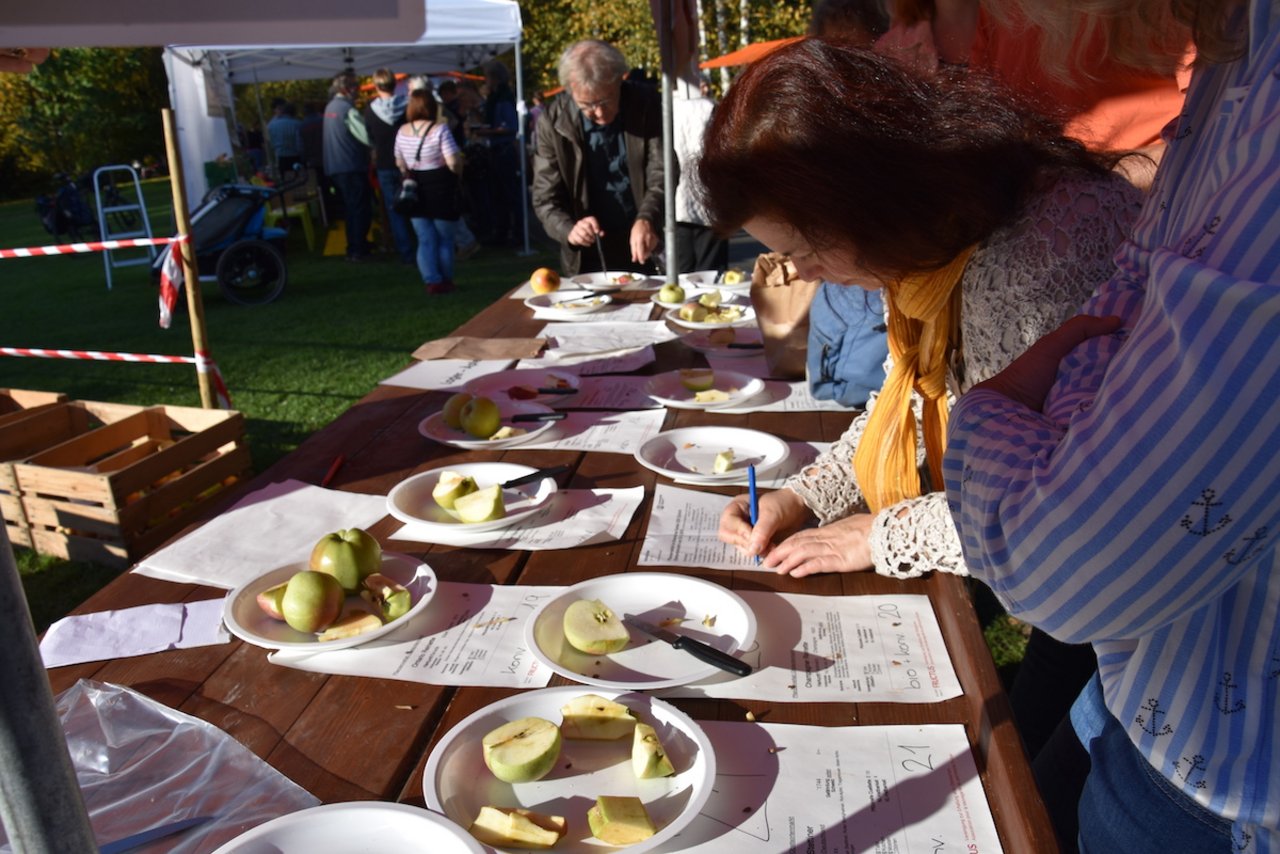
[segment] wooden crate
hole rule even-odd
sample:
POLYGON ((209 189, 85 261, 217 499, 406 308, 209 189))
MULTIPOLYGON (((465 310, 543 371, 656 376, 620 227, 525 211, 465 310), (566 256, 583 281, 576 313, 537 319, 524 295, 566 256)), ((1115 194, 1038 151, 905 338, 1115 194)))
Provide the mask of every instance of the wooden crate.
POLYGON ((16 421, 65 401, 67 396, 63 393, 15 389, 0 389, 0 426, 16 421))
POLYGON ((125 405, 84 401, 62 402, 52 399, 66 396, 43 392, 22 392, 9 389, 11 409, 0 417, 0 514, 3 518, 12 545, 30 547, 33 543, 13 465, 68 440, 141 411, 141 407, 125 405), (30 404, 24 411, 17 408, 23 404, 30 404))
POLYGON ((34 547, 43 554, 126 567, 181 530, 214 494, 250 473, 250 455, 244 439, 244 418, 239 412, 167 406, 141 408, 12 465, 34 547))

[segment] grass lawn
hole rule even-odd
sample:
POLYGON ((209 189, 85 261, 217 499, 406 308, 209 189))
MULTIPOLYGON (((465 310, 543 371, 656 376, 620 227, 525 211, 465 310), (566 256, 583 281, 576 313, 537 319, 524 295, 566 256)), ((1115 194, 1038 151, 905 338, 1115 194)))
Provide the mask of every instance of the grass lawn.
MULTIPOLYGON (((409 364, 411 352, 423 342, 445 335, 543 265, 555 265, 559 253, 540 245, 535 256, 521 256, 514 250, 486 249, 456 267, 457 293, 428 298, 415 267, 400 264, 395 253, 359 265, 308 251, 299 227, 290 235, 288 256, 289 284, 280 299, 267 306, 242 307, 223 300, 214 283, 205 284, 204 300, 209 348, 225 379, 235 408, 244 413, 255 472, 262 470, 330 422, 384 378, 409 364)), ((107 289, 102 255, 96 254, 0 260, 4 307, 0 314, 0 346, 95 350, 190 356, 192 347, 187 312, 176 313, 170 330, 159 329, 156 289, 146 265, 114 269, 112 290, 107 289)), ((60 391, 72 398, 138 404, 201 405, 194 366, 57 360, 0 356, 0 387, 60 391)), ((18 562, 39 631, 115 576, 115 571, 57 561, 18 548, 18 562)), ((0 248, 43 246, 55 242, 38 221, 32 201, 0 204, 0 248)), ((173 234, 169 183, 162 180, 143 184, 154 234, 173 234)))

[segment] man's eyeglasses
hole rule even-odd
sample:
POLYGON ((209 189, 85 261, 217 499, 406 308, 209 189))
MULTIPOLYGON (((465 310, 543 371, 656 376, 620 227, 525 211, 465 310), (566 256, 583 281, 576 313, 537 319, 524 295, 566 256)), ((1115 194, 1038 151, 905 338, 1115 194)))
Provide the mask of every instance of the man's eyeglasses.
POLYGON ((575 103, 582 112, 587 113, 607 108, 617 100, 616 96, 611 97, 591 102, 574 101, 575 103))

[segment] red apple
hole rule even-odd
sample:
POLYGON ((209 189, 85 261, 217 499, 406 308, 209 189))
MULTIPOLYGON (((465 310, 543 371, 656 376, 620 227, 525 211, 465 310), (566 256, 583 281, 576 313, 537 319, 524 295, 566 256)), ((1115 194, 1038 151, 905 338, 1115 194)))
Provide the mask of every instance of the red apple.
POLYGON ((358 528, 351 528, 327 534, 318 541, 313 549, 309 563, 311 570, 332 575, 347 593, 355 593, 361 588, 362 580, 381 568, 381 546, 373 536, 358 528))
POLYGON ((559 289, 561 281, 559 273, 549 268, 538 268, 530 277, 531 288, 537 294, 544 294, 553 292, 559 289))

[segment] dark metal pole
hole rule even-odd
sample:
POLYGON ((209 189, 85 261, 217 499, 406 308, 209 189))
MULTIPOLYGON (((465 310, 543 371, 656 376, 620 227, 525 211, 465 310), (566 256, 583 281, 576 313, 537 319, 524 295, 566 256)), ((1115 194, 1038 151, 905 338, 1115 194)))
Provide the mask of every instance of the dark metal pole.
POLYGON ((39 654, 36 636, 5 526, 0 517, 0 651, 0 737, 0 816, 13 850, 19 854, 75 854, 98 850, 55 708, 49 683, 39 654))

